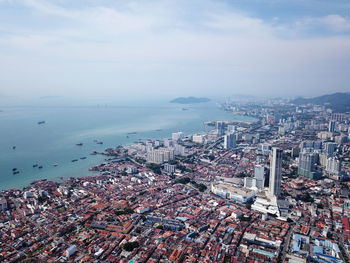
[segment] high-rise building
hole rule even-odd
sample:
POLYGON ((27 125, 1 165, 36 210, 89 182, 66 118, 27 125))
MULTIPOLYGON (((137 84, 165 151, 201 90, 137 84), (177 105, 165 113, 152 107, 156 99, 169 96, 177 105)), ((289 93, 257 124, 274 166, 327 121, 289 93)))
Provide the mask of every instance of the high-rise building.
POLYGON ((270 175, 269 192, 271 196, 277 197, 280 195, 281 177, 282 154, 283 152, 281 149, 274 147, 272 149, 272 154, 270 160, 270 175))
POLYGON ((332 157, 327 159, 326 168, 326 172, 330 174, 338 175, 340 173, 341 169, 341 163, 339 159, 335 157, 332 157))
POLYGON ((177 133, 172 133, 172 140, 177 141, 184 138, 184 133, 182 132, 175 132, 177 133))
POLYGON ((329 142, 325 144, 325 149, 328 156, 333 156, 334 153, 337 146, 337 144, 335 143, 329 142))
POLYGON ((336 125, 335 121, 330 121, 329 124, 328 128, 329 132, 334 132, 335 130, 335 123, 336 125))
POLYGON ((217 121, 216 124, 216 130, 218 135, 221 136, 225 134, 225 130, 226 126, 225 122, 221 121, 217 121))
POLYGON ((236 147, 236 138, 234 133, 230 133, 232 134, 228 134, 224 136, 224 148, 227 149, 232 149, 236 147))
POLYGON ((264 188, 264 166, 260 165, 255 165, 254 173, 255 185, 256 188, 261 190, 262 189, 264 188))
POLYGON ((312 179, 316 179, 320 178, 321 174, 316 170, 316 166, 318 161, 318 154, 313 152, 305 152, 305 151, 300 153, 299 157, 298 172, 299 175, 312 179))

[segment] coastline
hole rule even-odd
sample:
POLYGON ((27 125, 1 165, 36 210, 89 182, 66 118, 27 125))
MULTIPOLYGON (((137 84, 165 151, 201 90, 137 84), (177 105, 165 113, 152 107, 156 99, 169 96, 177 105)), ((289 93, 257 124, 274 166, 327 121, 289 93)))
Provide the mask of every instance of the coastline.
MULTIPOLYGON (((46 151, 45 158, 41 162, 45 164, 42 170, 33 170, 32 164, 39 162, 42 152, 33 152, 29 150, 23 153, 20 152, 23 148, 20 144, 15 151, 8 150, 8 154, 5 157, 6 152, 2 153, 4 163, 9 160, 13 163, 4 168, 0 180, 1 190, 17 188, 21 188, 27 186, 33 181, 38 179, 57 180, 61 177, 65 178, 91 176, 88 168, 104 162, 104 159, 99 156, 90 156, 89 154, 95 150, 99 152, 103 151, 107 148, 114 147, 118 145, 125 146, 132 144, 140 139, 144 141, 148 139, 161 139, 168 138, 172 132, 183 131, 187 134, 190 134, 205 131, 204 122, 217 116, 216 120, 226 119, 230 119, 238 121, 244 121, 247 117, 225 112, 216 105, 212 104, 206 104, 191 106, 189 111, 182 111, 180 107, 172 105, 165 107, 164 105, 154 106, 147 119, 139 121, 136 118, 133 125, 121 118, 121 124, 113 126, 105 126, 112 122, 109 116, 115 112, 123 113, 127 114, 131 116, 139 114, 140 110, 137 108, 121 108, 85 109, 74 109, 75 114, 80 116, 86 112, 90 112, 106 119, 95 125, 93 129, 89 127, 93 126, 88 122, 80 127, 75 127, 74 133, 68 133, 60 126, 54 126, 52 122, 57 121, 50 116, 58 115, 57 110, 48 110, 47 116, 39 117, 47 120, 46 125, 34 125, 35 133, 42 133, 42 137, 47 136, 47 131, 53 129, 62 130, 67 136, 63 138, 48 138, 48 143, 53 144, 49 149, 44 144, 41 151, 46 151), (14 177, 12 174, 7 176, 4 173, 17 166, 22 172, 14 177), (87 160, 80 160, 75 163, 71 163, 71 160, 78 159, 83 156, 88 156, 87 160), (104 142, 103 146, 92 142, 94 138, 104 142), (28 168, 22 168, 21 163, 17 161, 22 159, 28 168), (81 147, 75 146, 76 143, 81 141, 85 144, 81 147), (169 112, 159 115, 159 109, 169 112), (58 167, 50 167, 54 163, 58 163, 58 167), (83 127, 90 128, 84 130, 83 127), (133 111, 130 115, 129 111, 133 111), (147 123, 146 127, 143 123, 147 123)), ((62 110, 71 116, 72 109, 67 109, 63 108, 62 110)), ((9 147, 13 144, 3 142, 3 147, 9 147)), ((11 126, 14 123, 20 127, 21 124, 11 120, 11 126)), ((35 143, 32 147, 38 148, 40 141, 35 143)), ((15 117, 17 117, 21 111, 17 110, 15 117)), ((35 110, 32 115, 37 114, 39 110, 35 110)), ((10 134, 4 134, 3 137, 10 136, 10 134)), ((63 122, 59 118, 58 121, 63 122)))

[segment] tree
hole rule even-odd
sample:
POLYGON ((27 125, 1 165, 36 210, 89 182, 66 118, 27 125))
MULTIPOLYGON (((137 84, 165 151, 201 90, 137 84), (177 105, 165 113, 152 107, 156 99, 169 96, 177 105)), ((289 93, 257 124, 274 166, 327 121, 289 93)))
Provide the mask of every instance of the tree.
POLYGON ((139 247, 139 243, 136 241, 132 242, 129 242, 125 243, 123 247, 124 249, 125 250, 129 252, 130 252, 134 249, 138 247, 139 247))

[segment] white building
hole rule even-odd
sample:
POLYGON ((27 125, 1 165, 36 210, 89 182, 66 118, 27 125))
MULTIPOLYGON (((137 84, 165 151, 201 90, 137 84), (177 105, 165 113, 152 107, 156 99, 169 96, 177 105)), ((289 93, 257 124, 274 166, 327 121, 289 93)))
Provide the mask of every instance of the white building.
POLYGON ((249 189, 236 187, 232 185, 224 183, 216 182, 218 183, 212 183, 211 186, 211 191, 215 194, 220 196, 224 198, 230 199, 237 202, 244 203, 248 202, 254 198, 255 196, 255 192, 249 189))
POLYGON ((74 245, 70 246, 65 252, 65 256, 68 258, 75 254, 78 250, 76 246, 74 245))
POLYGON ((175 132, 177 133, 172 133, 172 140, 176 141, 180 140, 184 138, 184 133, 182 132, 175 132))
POLYGON ((199 134, 194 134, 192 137, 192 141, 196 143, 200 143, 200 144, 204 143, 205 135, 199 134))

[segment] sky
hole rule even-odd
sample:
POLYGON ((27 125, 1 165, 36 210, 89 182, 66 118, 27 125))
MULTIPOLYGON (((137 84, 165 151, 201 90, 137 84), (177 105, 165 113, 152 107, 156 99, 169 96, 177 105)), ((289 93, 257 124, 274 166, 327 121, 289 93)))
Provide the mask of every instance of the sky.
POLYGON ((35 0, 0 0, 0 97, 33 97, 49 96, 143 98, 186 96, 229 96, 235 94, 242 94, 262 96, 315 96, 336 92, 350 92, 350 2, 346 0, 164 0, 84 0, 57 0, 53 1, 35 0))

